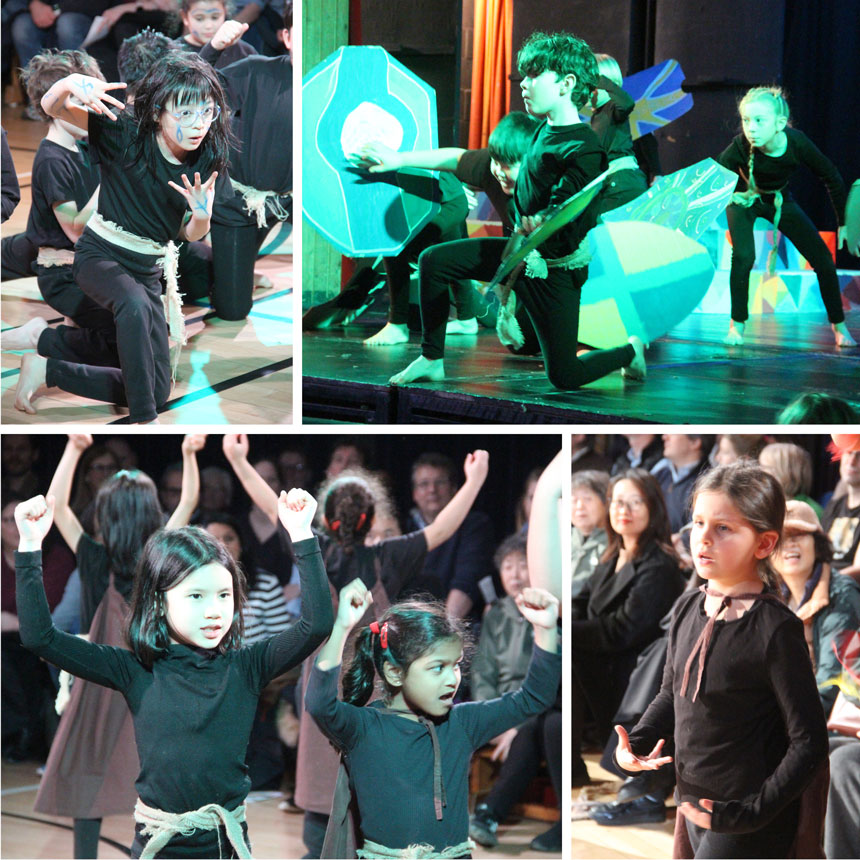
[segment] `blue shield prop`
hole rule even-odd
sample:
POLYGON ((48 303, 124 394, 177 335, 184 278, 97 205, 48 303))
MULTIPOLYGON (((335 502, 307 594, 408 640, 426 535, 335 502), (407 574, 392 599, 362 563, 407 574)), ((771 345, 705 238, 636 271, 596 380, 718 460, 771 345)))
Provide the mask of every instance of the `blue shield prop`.
POLYGON ((302 135, 303 187, 302 200, 304 217, 343 254, 353 257, 396 255, 440 210, 437 174, 430 171, 404 170, 388 174, 371 174, 351 164, 348 158, 365 144, 376 140, 400 151, 436 149, 437 143, 436 92, 380 47, 353 46, 340 48, 308 73, 303 82, 303 131, 302 135))

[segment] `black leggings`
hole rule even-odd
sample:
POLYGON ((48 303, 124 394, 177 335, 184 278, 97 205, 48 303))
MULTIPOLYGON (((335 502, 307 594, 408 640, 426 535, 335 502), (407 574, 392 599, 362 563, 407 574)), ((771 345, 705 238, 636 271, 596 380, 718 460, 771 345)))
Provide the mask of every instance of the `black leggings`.
POLYGON ((545 758, 556 797, 561 798, 561 710, 553 709, 530 719, 520 726, 496 781, 484 802, 490 807, 496 820, 502 821, 521 797, 538 770, 541 760, 545 758))
POLYGON ((74 321, 79 327, 101 330, 110 330, 114 328, 113 316, 111 312, 94 301, 81 290, 74 278, 72 265, 54 266, 42 266, 35 262, 33 268, 38 277, 37 281, 40 292, 46 303, 53 309, 74 321))
POLYGON ((216 314, 223 320, 244 320, 252 308, 254 267, 259 250, 274 223, 263 228, 258 228, 255 221, 249 225, 238 227, 211 223, 212 260, 214 268, 212 302, 216 314))
POLYGON ((737 834, 719 833, 701 828, 685 819, 686 828, 696 858, 776 858, 784 858, 789 856, 789 852, 795 837, 798 823, 799 801, 793 801, 769 823, 760 829, 750 833, 737 834))
MULTIPOLYGON (((636 355, 631 345, 589 352, 580 358, 576 356, 581 287, 587 278, 587 269, 568 270, 552 267, 546 279, 521 278, 513 287, 524 313, 518 310, 517 316, 526 343, 519 351, 529 354, 539 349, 546 366, 547 376, 554 387, 564 390, 578 388, 630 363, 636 355)), ((426 358, 435 360, 443 357, 448 305, 448 286, 454 281, 469 277, 490 281, 498 268, 507 240, 503 238, 479 238, 455 241, 435 246, 420 254, 419 267, 423 336, 422 353, 426 358)))
MULTIPOLYGON (((778 229, 789 239, 812 266, 817 276, 821 295, 830 323, 839 323, 845 320, 837 274, 830 252, 810 219, 787 193, 784 200, 778 229)), ((749 279, 756 257, 753 225, 757 217, 761 217, 772 223, 775 216, 772 194, 758 199, 748 208, 735 204, 727 205, 726 213, 732 244, 732 258, 730 276, 731 302, 731 318, 737 322, 744 322, 748 319, 749 279)))
POLYGON ((74 821, 74 857, 78 860, 91 860, 98 857, 98 848, 102 819, 98 818, 84 819, 77 817, 74 821))
POLYGON ((46 383, 77 395, 128 406, 131 422, 153 421, 170 394, 171 379, 167 324, 161 299, 161 269, 155 265, 153 257, 137 254, 113 245, 86 230, 77 245, 73 270, 75 279, 85 294, 112 313, 115 326, 115 341, 105 331, 71 329, 64 326, 43 331, 38 344, 38 353, 48 358, 46 383))

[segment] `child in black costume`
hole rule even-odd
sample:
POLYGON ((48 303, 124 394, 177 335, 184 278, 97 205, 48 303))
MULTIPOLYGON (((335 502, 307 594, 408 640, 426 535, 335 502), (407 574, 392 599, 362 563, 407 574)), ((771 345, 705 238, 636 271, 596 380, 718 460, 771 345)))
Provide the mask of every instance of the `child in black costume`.
MULTIPOLYGON (((75 244, 96 204, 100 170, 86 154, 86 131, 64 120, 48 117, 40 106, 41 98, 54 83, 71 74, 87 75, 104 80, 97 63, 82 51, 46 51, 34 56, 22 75, 31 105, 51 123, 45 138, 40 144, 33 163, 31 180, 32 202, 25 236, 37 254, 33 268, 42 297, 51 307, 83 329, 90 328, 104 330, 108 336, 113 329, 113 318, 110 312, 84 294, 75 282, 72 271, 75 244)), ((3 349, 33 349, 46 325, 45 318, 37 316, 4 336, 3 349)))
POLYGON ((129 650, 96 645, 58 631, 50 620, 41 579, 41 543, 52 521, 53 498, 36 497, 15 509, 21 537, 16 561, 17 595, 22 640, 25 646, 74 675, 117 689, 124 695, 132 713, 141 765, 133 857, 206 857, 229 856, 250 857, 243 803, 251 785, 243 762, 259 694, 267 683, 309 655, 332 628, 331 604, 324 569, 310 526, 317 504, 304 490, 293 490, 279 498, 279 516, 292 538, 302 581, 302 619, 293 627, 267 640, 241 648, 244 577, 225 547, 201 529, 190 527, 156 532, 145 546, 135 578, 128 632, 129 650))
MULTIPOLYGON (((789 108, 782 91, 773 87, 759 87, 747 91, 739 106, 743 130, 721 154, 718 159, 723 166, 739 174, 738 188, 743 190, 736 192, 726 210, 733 251, 730 277, 731 299, 731 318, 729 330, 724 342, 730 345, 742 345, 745 323, 748 317, 749 276, 755 261, 755 250, 753 229, 756 218, 764 218, 774 223, 774 234, 778 230, 785 234, 814 268, 837 346, 856 346, 855 341, 846 327, 838 279, 832 257, 813 224, 786 189, 791 176, 802 163, 812 169, 826 186, 837 217, 838 229, 838 248, 844 241, 845 185, 835 166, 802 132, 788 126, 789 108)), ((768 260, 768 274, 773 274, 776 255, 776 236, 768 260)))
POLYGON ((110 366, 111 344, 103 342, 101 356, 92 342, 82 350, 73 331, 63 326, 42 331, 37 354, 24 357, 16 398, 15 407, 34 414, 33 398, 40 385, 56 385, 71 393, 128 406, 131 423, 152 423, 169 395, 172 375, 166 316, 171 322, 171 335, 181 344, 185 337, 176 277, 176 239, 198 240, 208 233, 216 180, 226 164, 228 140, 224 94, 212 68, 195 56, 176 53, 161 58, 140 83, 136 92, 134 118, 122 115, 123 104, 107 93, 124 85, 75 74, 59 81, 43 96, 42 107, 50 115, 89 129, 91 157, 102 165, 98 207, 75 246, 74 276, 83 293, 113 313, 120 369, 110 366), (166 312, 161 295, 162 269, 167 281, 166 312), (109 108, 119 108, 119 119, 109 108))
MULTIPOLYGON (((567 33, 551 34, 533 33, 517 55, 527 112, 544 120, 537 128, 521 166, 513 194, 522 233, 531 233, 548 211, 570 198, 606 170, 606 155, 592 130, 579 121, 578 112, 596 85, 598 77, 595 59, 586 43, 567 33)), ((541 352, 550 383, 563 390, 575 389, 622 367, 628 378, 645 378, 644 344, 635 336, 623 347, 591 351, 579 358, 575 348, 579 319, 580 292, 587 277, 587 232, 595 224, 596 210, 593 206, 542 244, 538 265, 530 265, 512 288, 527 315, 518 352, 541 352)), ((487 238, 458 242, 457 251, 462 267, 478 279, 490 280, 496 272, 506 245, 505 239, 487 238)), ((428 358, 422 355, 389 381, 398 385, 423 379, 440 380, 445 378, 441 355, 428 358)))
POLYGON ((778 543, 785 514, 785 499, 778 481, 755 465, 743 461, 710 471, 700 478, 693 493, 691 552, 697 573, 708 582, 699 590, 686 593, 676 602, 661 690, 628 737, 620 725, 616 762, 628 773, 657 769, 673 761, 660 753, 666 736, 674 732, 679 818, 675 835, 691 845, 696 857, 767 857, 816 856, 789 852, 808 823, 799 820, 800 796, 826 762, 828 751, 827 732, 801 622, 776 594, 777 577, 768 559, 778 543))

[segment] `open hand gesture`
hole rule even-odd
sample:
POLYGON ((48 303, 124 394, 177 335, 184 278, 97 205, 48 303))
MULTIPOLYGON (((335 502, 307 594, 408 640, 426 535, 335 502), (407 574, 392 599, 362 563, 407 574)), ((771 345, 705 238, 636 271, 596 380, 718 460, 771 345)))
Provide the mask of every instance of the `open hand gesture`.
POLYGON ((282 491, 278 500, 278 514, 281 522, 288 532, 293 541, 301 540, 312 536, 311 527, 317 506, 316 500, 305 490, 293 488, 288 492, 282 491))
POLYGON ((624 770, 632 771, 656 770, 664 765, 672 762, 672 756, 659 756, 664 744, 664 739, 659 740, 649 755, 645 757, 636 756, 631 750, 628 733, 622 726, 616 724, 615 729, 618 736, 618 743, 615 754, 618 763, 624 770))
POLYGON ((183 454, 195 454, 202 450, 205 445, 207 437, 207 434, 187 434, 183 439, 181 449, 183 454))
POLYGON ((479 486, 483 484, 487 476, 488 472, 489 455, 486 450, 478 449, 466 456, 463 468, 467 481, 477 482, 479 486))
POLYGON ((40 495, 16 505, 14 514, 19 533, 19 549, 23 551, 30 551, 39 549, 53 522, 55 499, 53 495, 45 496, 40 495))
POLYGON ((372 595, 360 578, 356 578, 339 591, 339 601, 336 619, 336 623, 346 630, 351 630, 362 618, 373 601, 372 595))
POLYGON ((350 160, 357 166, 366 169, 371 173, 376 173, 394 171, 402 168, 402 161, 400 153, 379 142, 372 142, 362 146, 358 151, 350 156, 350 160))
POLYGON ((222 446, 224 454, 227 460, 231 463, 247 459, 249 452, 249 442, 247 434, 224 434, 222 446))
POLYGON ((555 629, 558 618, 559 608, 559 600, 549 592, 540 588, 526 587, 516 596, 516 603, 522 615, 533 626, 548 629, 555 629))
POLYGON ((182 174, 184 188, 171 181, 167 183, 186 199, 193 216, 202 219, 208 219, 211 215, 215 191, 214 185, 219 172, 214 171, 205 183, 201 183, 200 173, 195 172, 193 187, 186 174, 182 174))
POLYGON ((94 77, 78 74, 73 74, 67 79, 71 93, 78 102, 85 108, 95 113, 106 116, 115 121, 117 117, 107 106, 111 105, 120 110, 124 110, 125 106, 122 102, 107 93, 109 90, 127 87, 125 82, 106 82, 94 77))

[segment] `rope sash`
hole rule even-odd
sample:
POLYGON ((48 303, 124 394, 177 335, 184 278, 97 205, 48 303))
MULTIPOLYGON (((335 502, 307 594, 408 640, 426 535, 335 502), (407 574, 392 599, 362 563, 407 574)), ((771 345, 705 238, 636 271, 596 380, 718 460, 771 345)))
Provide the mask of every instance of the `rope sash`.
POLYGON ((289 220, 290 214, 281 202, 280 198, 291 196, 291 192, 285 193, 274 191, 263 191, 242 183, 231 177, 230 181, 234 189, 238 190, 242 195, 247 215, 256 215, 257 226, 263 229, 266 225, 266 209, 267 203, 271 203, 271 208, 274 215, 279 221, 289 220))
POLYGON ((438 858, 442 860, 450 860, 450 858, 457 858, 471 852, 476 844, 470 839, 453 846, 448 846, 440 852, 435 852, 432 845, 416 843, 402 849, 394 849, 366 839, 362 848, 356 851, 358 858, 403 858, 407 860, 420 860, 438 858))
POLYGON ((44 268, 72 265, 74 262, 75 255, 73 250, 65 249, 58 249, 45 246, 38 249, 36 263, 44 268))

